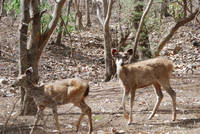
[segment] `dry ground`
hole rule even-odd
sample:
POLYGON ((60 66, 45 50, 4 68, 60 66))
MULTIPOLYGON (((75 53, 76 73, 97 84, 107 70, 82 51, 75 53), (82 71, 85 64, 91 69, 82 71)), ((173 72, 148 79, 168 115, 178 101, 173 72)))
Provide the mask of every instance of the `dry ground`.
MULTIPOLYGON (((186 134, 191 133, 199 133, 200 121, 200 106, 199 89, 200 85, 199 80, 200 71, 198 70, 193 75, 191 74, 178 79, 173 77, 172 82, 172 86, 175 90, 177 94, 177 121, 173 122, 171 120, 171 100, 168 94, 164 90, 164 98, 162 102, 158 112, 152 120, 146 120, 153 108, 156 98, 152 87, 148 87, 137 91, 133 113, 133 125, 127 125, 127 120, 123 116, 122 111, 120 107, 122 92, 119 85, 116 81, 105 83, 101 83, 97 85, 93 84, 91 86, 91 91, 89 97, 87 98, 87 102, 92 109, 93 115, 94 134, 98 134, 111 133, 111 129, 115 129, 121 132, 128 133, 158 133, 156 134, 165 133, 182 133, 186 134)), ((59 119, 63 133, 75 133, 75 124, 77 120, 80 113, 80 109, 72 107, 69 103, 69 105, 60 106, 59 111, 59 119)), ((14 112, 12 117, 6 130, 6 133, 10 134, 19 133, 28 133, 30 127, 33 122, 33 117, 14 116, 15 112, 14 112)), ((9 112, 16 98, 12 97, 0 97, 1 121, 1 128, 4 123, 9 112)), ((47 133, 52 133, 55 128, 53 119, 51 111, 48 109, 46 109, 44 122, 40 122, 46 124, 38 128, 37 132, 38 134, 47 133)), ((87 131, 87 118, 84 118, 79 133, 85 134, 87 131)), ((15 111, 19 110, 19 105, 17 105, 15 111)))
MULTIPOLYGON (((45 82, 56 79, 72 77, 77 75, 90 81, 91 88, 90 93, 86 101, 92 109, 93 117, 94 134, 108 134, 115 130, 121 133, 159 134, 161 133, 190 134, 188 133, 198 134, 200 130, 200 65, 199 48, 193 47, 191 43, 191 37, 188 32, 179 31, 166 48, 167 54, 175 63, 175 71, 171 81, 173 89, 177 92, 177 120, 174 122, 171 121, 171 99, 168 94, 164 91, 164 98, 158 112, 152 120, 146 120, 153 108, 156 101, 156 97, 152 86, 137 90, 136 94, 135 103, 133 110, 133 124, 127 126, 127 121, 123 116, 121 106, 122 91, 116 79, 106 83, 105 82, 101 82, 103 77, 104 65, 100 63, 98 59, 102 58, 103 54, 102 40, 102 32, 93 28, 93 33, 88 31, 81 33, 81 43, 79 36, 73 35, 74 41, 74 47, 76 51, 75 57, 76 63, 69 61, 70 50, 67 42, 69 42, 68 37, 63 37, 65 47, 56 46, 53 43, 52 39, 46 48, 39 67, 40 71, 41 81, 45 82), (171 53, 177 42, 181 44, 182 49, 178 55, 172 54, 171 53), (186 74, 187 65, 195 64, 193 75, 191 70, 186 74), (78 71, 76 69, 78 68, 82 68, 78 71), (184 40, 179 41, 180 38, 184 40)), ((12 113, 5 130, 5 134, 25 134, 29 132, 33 122, 33 116, 18 116, 18 112, 20 108, 20 102, 18 100, 20 94, 17 89, 13 89, 7 85, 0 84, 0 130, 2 130, 15 102, 17 101, 15 109, 12 113)), ((3 52, 0 58, 0 74, 1 78, 8 80, 8 83, 17 76, 17 59, 18 55, 17 48, 18 41, 17 26, 11 28, 5 24, 6 20, 5 20, 0 24, 1 49, 3 52)), ((75 134, 75 124, 80 114, 80 110, 69 105, 60 106, 58 110, 62 133, 71 134, 75 134)), ((52 117, 52 113, 50 109, 46 109, 44 121, 40 123, 36 132, 37 134, 54 133, 56 128, 52 117)), ((84 118, 78 133, 85 134, 88 129, 87 118, 84 118)), ((194 27, 189 25, 183 29, 194 31, 200 27, 194 27)), ((193 34, 199 34, 200 32, 197 32, 193 34)))

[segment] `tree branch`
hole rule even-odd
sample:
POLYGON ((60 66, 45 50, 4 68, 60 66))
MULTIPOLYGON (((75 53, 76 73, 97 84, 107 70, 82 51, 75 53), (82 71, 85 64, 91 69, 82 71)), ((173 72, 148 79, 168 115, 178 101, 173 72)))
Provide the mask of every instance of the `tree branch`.
POLYGON ((133 61, 133 60, 136 56, 137 45, 139 41, 139 37, 142 29, 144 20, 153 2, 153 0, 149 0, 149 2, 140 20, 140 22, 139 27, 137 31, 136 36, 134 43, 134 47, 133 48, 134 52, 132 56, 130 57, 129 62, 133 61))
POLYGON ((40 52, 40 54, 46 44, 49 38, 53 32, 56 26, 58 21, 61 14, 61 11, 63 6, 65 2, 65 0, 58 0, 60 1, 56 1, 55 8, 54 7, 53 17, 50 23, 49 23, 48 27, 44 33, 42 34, 39 50, 40 52))
POLYGON ((199 10, 200 9, 196 9, 196 11, 186 18, 183 18, 185 19, 179 21, 170 29, 168 34, 163 38, 161 40, 159 43, 158 48, 157 48, 155 53, 154 56, 159 56, 160 51, 161 51, 167 42, 167 41, 171 40, 170 39, 174 34, 180 27, 194 19, 199 10))
POLYGON ((97 5, 97 16, 102 26, 104 25, 105 20, 103 18, 102 16, 101 18, 100 9, 99 5, 97 5))

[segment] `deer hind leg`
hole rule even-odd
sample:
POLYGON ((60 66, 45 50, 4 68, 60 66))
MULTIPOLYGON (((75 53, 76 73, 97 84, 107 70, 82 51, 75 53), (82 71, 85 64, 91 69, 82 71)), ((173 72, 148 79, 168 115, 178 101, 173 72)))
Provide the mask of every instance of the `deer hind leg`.
POLYGON ((130 106, 130 111, 128 124, 130 125, 132 122, 132 110, 133 108, 135 95, 136 89, 132 89, 131 92, 130 106))
POLYGON ((80 124, 81 121, 84 115, 87 115, 88 116, 89 124, 89 129, 88 134, 91 134, 93 129, 92 122, 92 115, 91 108, 83 101, 85 100, 81 101, 79 105, 77 106, 81 109, 82 113, 80 116, 76 126, 77 127, 77 131, 78 131, 80 124))
POLYGON ((176 119, 176 92, 171 88, 169 80, 166 80, 165 83, 162 84, 163 87, 170 96, 172 100, 172 121, 175 121, 176 119))
POLYGON ((124 117, 127 119, 129 119, 128 114, 126 110, 125 102, 126 102, 128 97, 129 91, 129 90, 124 89, 124 91, 122 99, 122 104, 124 117))
POLYGON ((155 92, 157 96, 157 100, 152 112, 148 118, 149 120, 153 118, 158 109, 163 98, 163 94, 162 93, 160 84, 158 84, 157 82, 153 84, 155 88, 155 92))
POLYGON ((53 115, 55 120, 55 124, 59 133, 60 134, 61 134, 60 129, 60 125, 59 124, 57 110, 57 106, 56 106, 52 108, 53 115))
POLYGON ((34 125, 30 132, 30 134, 34 134, 33 133, 38 122, 42 117, 40 116, 44 115, 42 113, 44 109, 45 108, 40 108, 38 107, 37 113, 34 120, 34 125))

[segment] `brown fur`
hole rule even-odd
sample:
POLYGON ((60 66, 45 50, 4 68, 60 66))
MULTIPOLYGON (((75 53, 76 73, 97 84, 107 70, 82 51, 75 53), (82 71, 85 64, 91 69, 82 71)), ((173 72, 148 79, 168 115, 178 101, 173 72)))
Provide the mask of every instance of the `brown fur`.
POLYGON ((30 91, 30 93, 33 97, 36 104, 38 108, 38 111, 35 119, 34 126, 31 131, 30 133, 32 134, 39 119, 45 107, 49 107, 52 108, 54 116, 56 122, 56 126, 60 134, 60 127, 58 121, 57 109, 57 105, 61 105, 65 104, 72 103, 81 109, 82 113, 78 121, 76 126, 78 131, 79 126, 82 119, 85 114, 88 116, 89 124, 90 125, 88 134, 91 134, 92 130, 92 125, 91 108, 86 104, 84 100, 86 96, 87 96, 89 92, 89 88, 88 81, 83 80, 79 78, 76 78, 59 80, 45 84, 41 86, 35 85, 29 80, 31 73, 30 69, 28 69, 25 74, 22 75, 18 77, 18 78, 13 85, 16 86, 21 86, 25 88, 30 91))
POLYGON ((129 86, 127 87, 134 88, 139 88, 151 85, 156 81, 162 81, 170 78, 171 74, 173 70, 173 66, 172 62, 164 58, 158 57, 160 58, 156 58, 139 62, 131 64, 124 65, 121 70, 119 74, 119 78, 123 81, 125 81, 128 77, 128 84, 130 85, 126 85, 126 83, 127 82, 124 82, 125 85, 123 86, 129 86))
MULTIPOLYGON (((131 64, 123 65, 124 64, 118 65, 117 66, 117 71, 119 78, 121 84, 124 89, 124 93, 122 102, 124 111, 125 118, 129 118, 129 124, 133 123, 132 122, 132 111, 133 103, 135 95, 135 91, 136 89, 145 87, 150 85, 154 85, 156 94, 157 94, 157 101, 155 105, 152 113, 149 117, 149 119, 153 118, 153 117, 158 109, 158 108, 163 97, 162 91, 161 90, 161 86, 168 92, 171 97, 173 101, 173 115, 172 117, 174 121, 176 118, 176 94, 173 90, 170 85, 170 77, 173 70, 173 63, 165 58, 161 57, 151 59, 131 64), (128 116, 126 112, 125 105, 125 101, 129 93, 131 94, 130 105, 131 109, 129 117, 128 116)), ((122 56, 117 56, 120 57, 124 57, 122 56)))

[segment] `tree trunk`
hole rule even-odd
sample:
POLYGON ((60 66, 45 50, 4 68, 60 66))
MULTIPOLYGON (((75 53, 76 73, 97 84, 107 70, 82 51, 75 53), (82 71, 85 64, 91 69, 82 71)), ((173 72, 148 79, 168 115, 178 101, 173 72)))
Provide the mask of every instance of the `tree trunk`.
POLYGON ((163 16, 167 17, 170 16, 169 12, 168 11, 169 7, 168 2, 168 0, 163 0, 161 6, 161 13, 160 17, 162 20, 163 16))
POLYGON ((58 34, 56 39, 56 43, 57 45, 61 45, 62 36, 63 32, 63 29, 64 21, 61 21, 60 24, 58 34))
POLYGON ((2 0, 0 3, 0 18, 5 15, 5 13, 4 4, 5 0, 2 0))
POLYGON ((193 0, 189 0, 190 7, 190 11, 193 12, 193 0))
POLYGON ((135 40, 133 48, 134 52, 132 56, 130 57, 129 62, 135 61, 134 60, 136 56, 137 45, 139 41, 139 37, 143 26, 144 20, 149 10, 150 9, 153 2, 153 0, 149 0, 149 2, 142 16, 140 21, 138 30, 137 31, 135 40))
POLYGON ((111 50, 111 46, 110 35, 109 28, 108 26, 104 26, 104 55, 105 63, 106 71, 105 78, 105 82, 109 81, 111 78, 113 73, 112 70, 113 70, 112 67, 112 59, 111 50))
POLYGON ((82 14, 80 10, 80 1, 78 0, 74 0, 76 9, 76 16, 75 14, 76 18, 75 16, 76 20, 75 18, 76 22, 76 26, 79 26, 76 28, 81 29, 83 29, 82 18, 82 14))
POLYGON ((184 19, 187 15, 187 0, 183 0, 183 5, 184 15, 184 19))
MULTIPOLYGON (((22 15, 21 19, 20 36, 20 51, 19 74, 23 74, 28 67, 32 67, 33 69, 33 74, 31 80, 32 78, 33 83, 38 83, 39 78, 38 73, 38 66, 41 55, 44 48, 50 36, 53 32, 57 24, 59 18, 61 14, 61 10, 66 0, 62 0, 56 3, 54 10, 53 17, 48 27, 45 32, 41 35, 40 30, 41 32, 41 17, 42 13, 40 13, 38 0, 21 0, 21 9, 22 15), (29 12, 31 11, 33 15, 31 18, 32 22, 29 41, 27 42, 29 23, 30 19, 30 15, 29 12), (31 8, 29 7, 31 4, 31 8)), ((21 115, 32 115, 36 113, 37 109, 32 97, 31 97, 29 92, 27 92, 27 90, 21 88, 21 104, 22 106, 21 111, 21 115)))
POLYGON ((111 16, 112 7, 113 3, 113 0, 109 0, 109 4, 108 6, 108 2, 105 1, 107 0, 104 0, 104 6, 108 9, 105 9, 103 10, 107 12, 103 14, 105 15, 104 20, 105 20, 103 25, 104 35, 104 53, 105 65, 106 69, 105 78, 105 82, 110 80, 113 74, 112 67, 112 62, 111 47, 111 37, 110 32, 109 23, 111 16))
MULTIPOLYGON (((134 7, 133 18, 133 25, 136 31, 138 31, 139 26, 142 16, 143 13, 144 15, 143 11, 144 5, 144 0, 136 0, 134 1, 138 4, 134 7)), ((137 41, 140 46, 145 50, 143 54, 150 53, 150 45, 149 41, 148 32, 147 28, 145 26, 145 22, 143 22, 143 28, 139 31, 143 34, 139 34, 141 35, 140 38, 140 42, 137 41)), ((146 55, 147 56, 149 57, 149 55, 146 55)), ((135 44, 136 43, 132 44, 135 45, 135 44)), ((132 58, 131 58, 132 60, 134 59, 132 58)), ((137 37, 137 34, 136 35, 137 37)), ((136 46, 137 48, 137 45, 136 46)))
MULTIPOLYGON (((27 42, 28 32, 28 27, 30 18, 29 9, 30 4, 30 0, 22 0, 21 3, 21 11, 22 13, 20 29, 20 47, 19 68, 19 73, 20 75, 24 73, 27 68, 29 67, 28 62, 29 58, 28 60, 27 42)), ((27 93, 25 89, 21 87, 20 89, 21 91, 21 103, 22 107, 21 108, 21 115, 31 115, 35 113, 36 111, 36 106, 32 97, 27 93)))
POLYGON ((90 12, 89 1, 90 0, 86 0, 86 20, 87 18, 86 26, 88 27, 92 26, 91 25, 90 12))

